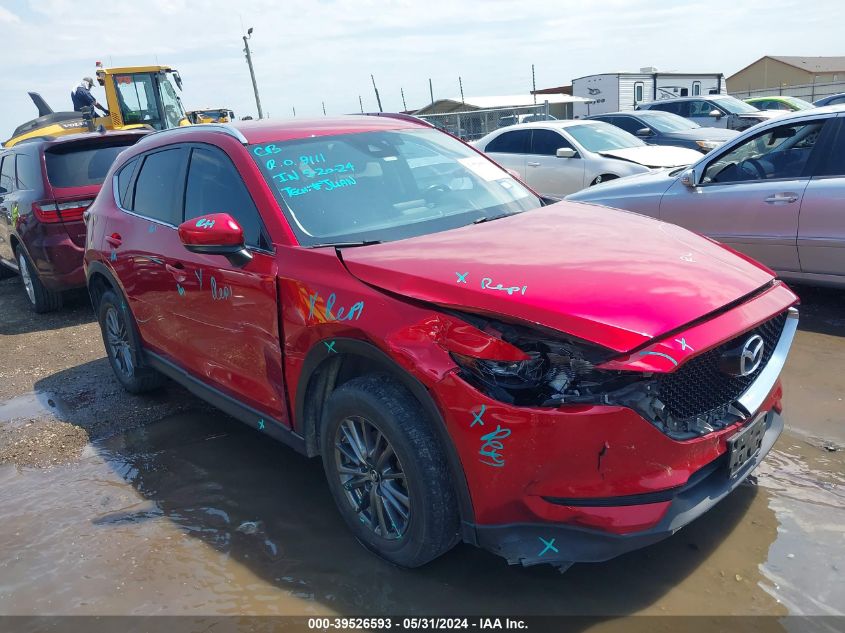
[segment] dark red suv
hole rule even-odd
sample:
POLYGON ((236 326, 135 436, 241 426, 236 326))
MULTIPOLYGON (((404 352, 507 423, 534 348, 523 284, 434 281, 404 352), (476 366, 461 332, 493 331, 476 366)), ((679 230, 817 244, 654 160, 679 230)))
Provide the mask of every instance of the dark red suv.
POLYGON ((20 273, 31 307, 37 312, 46 312, 62 307, 62 291, 84 287, 86 282, 82 264, 85 233, 83 214, 98 192, 104 179, 116 156, 148 132, 142 131, 130 132, 85 133, 54 138, 42 137, 19 143, 10 149, 0 150, 0 275, 5 271, 20 273))
POLYGON ((601 561, 668 536, 721 500, 755 468, 783 429, 779 375, 797 327, 796 297, 772 272, 708 239, 636 214, 542 199, 474 149, 444 133, 407 117, 356 117, 196 126, 152 134, 120 156, 90 212, 86 258, 88 284, 115 376, 132 393, 156 387, 166 375, 260 432, 322 460, 332 494, 347 525, 367 548, 402 566, 422 565, 461 540, 486 548, 517 564, 601 561))

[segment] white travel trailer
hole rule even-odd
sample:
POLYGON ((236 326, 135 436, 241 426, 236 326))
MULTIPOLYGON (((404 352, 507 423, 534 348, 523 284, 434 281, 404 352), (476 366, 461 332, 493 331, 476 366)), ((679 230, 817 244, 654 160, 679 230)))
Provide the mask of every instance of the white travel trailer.
POLYGON ((692 73, 658 72, 655 67, 641 68, 639 73, 609 73, 583 76, 572 81, 572 96, 587 98, 588 102, 574 103, 573 114, 575 118, 596 114, 634 109, 638 104, 662 99, 689 96, 726 93, 726 83, 722 73, 692 73))

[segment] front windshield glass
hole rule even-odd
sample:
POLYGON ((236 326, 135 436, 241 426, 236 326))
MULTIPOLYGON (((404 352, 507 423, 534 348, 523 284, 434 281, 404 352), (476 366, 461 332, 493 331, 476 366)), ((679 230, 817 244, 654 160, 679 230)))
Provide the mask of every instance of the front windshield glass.
POLYGON ((127 74, 114 76, 118 100, 125 125, 138 124, 147 124, 159 130, 164 128, 159 115, 153 84, 153 77, 148 72, 138 74, 127 74))
POLYGON ((751 105, 731 96, 725 96, 717 99, 715 101, 718 105, 722 107, 730 113, 734 114, 753 113, 758 112, 758 109, 751 105))
POLYGON ((158 80, 160 91, 162 105, 164 109, 165 119, 167 128, 178 127, 183 120, 186 119, 186 113, 176 92, 173 86, 164 74, 161 73, 158 80))
POLYGON ((658 131, 667 133, 683 131, 699 128, 700 126, 696 123, 678 115, 671 113, 656 112, 645 112, 637 113, 638 116, 658 131))
POLYGON ((644 142, 631 134, 613 125, 597 121, 593 121, 570 126, 563 129, 574 138, 586 150, 597 153, 613 150, 644 146, 644 142))
POLYGON ((311 246, 348 242, 396 240, 461 227, 481 219, 513 214, 540 207, 541 201, 503 169, 455 139, 435 129, 365 132, 250 145, 249 151, 269 185, 302 245, 311 246))

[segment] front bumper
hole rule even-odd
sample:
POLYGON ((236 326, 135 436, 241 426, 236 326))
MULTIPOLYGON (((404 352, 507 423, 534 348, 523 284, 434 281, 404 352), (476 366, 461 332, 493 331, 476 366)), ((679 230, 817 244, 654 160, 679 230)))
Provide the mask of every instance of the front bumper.
POLYGON ((662 491, 662 496, 649 498, 645 495, 586 500, 587 504, 609 508, 623 508, 626 513, 633 514, 642 511, 649 515, 651 508, 665 513, 655 526, 640 531, 618 534, 569 525, 546 523, 520 523, 490 526, 474 525, 478 545, 504 557, 512 564, 530 565, 548 563, 564 566, 574 562, 600 562, 665 539, 707 511, 738 487, 767 455, 784 428, 782 417, 773 410, 766 414, 766 427, 760 451, 731 479, 728 474, 727 453, 696 472, 687 484, 672 490, 662 491))

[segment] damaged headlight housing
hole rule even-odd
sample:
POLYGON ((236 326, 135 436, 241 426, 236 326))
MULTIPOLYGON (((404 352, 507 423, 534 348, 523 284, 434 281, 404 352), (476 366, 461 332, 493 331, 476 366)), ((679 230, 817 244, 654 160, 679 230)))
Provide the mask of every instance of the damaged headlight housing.
POLYGON ((566 337, 560 333, 462 314, 461 318, 468 321, 477 328, 510 344, 524 352, 529 358, 518 361, 505 361, 476 358, 452 352, 451 357, 461 369, 462 377, 483 392, 500 401, 522 406, 558 406, 565 403, 609 403, 606 395, 644 377, 642 373, 598 370, 595 366, 607 360, 613 355, 613 351, 566 337))

